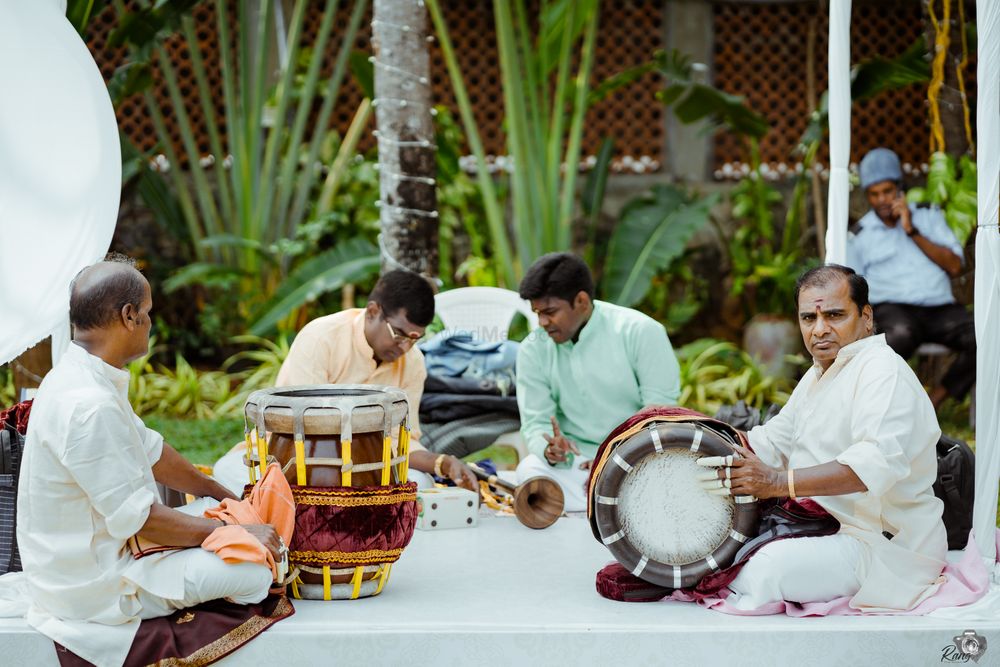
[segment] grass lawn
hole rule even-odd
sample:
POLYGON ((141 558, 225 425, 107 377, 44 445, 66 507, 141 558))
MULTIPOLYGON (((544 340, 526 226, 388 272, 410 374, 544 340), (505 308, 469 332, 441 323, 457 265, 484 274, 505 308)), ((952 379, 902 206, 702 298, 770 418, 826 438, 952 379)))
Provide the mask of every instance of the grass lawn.
POLYGON ((193 463, 210 466, 236 443, 244 439, 244 420, 240 418, 224 418, 212 420, 191 420, 153 415, 144 417, 144 421, 148 427, 161 433, 166 441, 193 463))

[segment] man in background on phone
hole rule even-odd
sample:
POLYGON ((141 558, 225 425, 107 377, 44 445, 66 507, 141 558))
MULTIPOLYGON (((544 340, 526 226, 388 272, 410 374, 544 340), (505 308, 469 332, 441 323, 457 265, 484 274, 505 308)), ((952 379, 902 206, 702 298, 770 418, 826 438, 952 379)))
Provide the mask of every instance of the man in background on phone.
POLYGON ((943 344, 957 353, 957 358, 937 386, 931 388, 930 397, 935 409, 948 397, 962 400, 975 383, 976 345, 973 315, 963 306, 955 302, 950 279, 959 275, 963 264, 962 249, 940 210, 908 204, 901 186, 902 176, 898 155, 886 148, 875 148, 860 163, 860 180, 871 208, 861 219, 856 233, 848 236, 847 264, 868 280, 876 325, 894 351, 905 359, 910 357, 923 342, 943 344))

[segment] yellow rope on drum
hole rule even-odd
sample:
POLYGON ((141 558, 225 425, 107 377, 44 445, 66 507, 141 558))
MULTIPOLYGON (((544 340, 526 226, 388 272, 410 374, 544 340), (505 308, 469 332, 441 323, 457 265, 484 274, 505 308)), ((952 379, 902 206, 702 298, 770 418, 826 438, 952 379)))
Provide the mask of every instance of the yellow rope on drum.
POLYGON ((268 454, 267 447, 267 438, 256 438, 257 442, 257 448, 259 460, 259 469, 261 480, 264 477, 267 465, 267 458, 268 454))
POLYGON ((246 461, 248 465, 248 473, 250 484, 256 484, 256 470, 251 457, 254 450, 254 444, 256 436, 256 431, 249 431, 245 433, 246 445, 246 461))
POLYGON ((381 485, 385 486, 389 484, 390 479, 392 452, 392 444, 391 437, 388 433, 384 436, 383 443, 383 465, 381 479, 381 485))
POLYGON ((406 483, 408 476, 408 460, 409 438, 409 431, 405 425, 401 425, 400 430, 399 443, 400 455, 403 459, 400 464, 400 470, 399 477, 401 483, 406 483))
POLYGON ((304 486, 307 484, 306 461, 304 443, 302 440, 296 440, 294 444, 296 460, 296 481, 299 486, 304 486))
POLYGON ((292 594, 293 598, 297 599, 301 599, 301 596, 298 587, 299 576, 295 576, 291 581, 291 586, 292 594))
POLYGON ((391 564, 388 563, 381 566, 376 573, 376 577, 378 580, 378 584, 374 595, 378 595, 381 591, 388 580, 391 570, 391 564))
POLYGON ((323 599, 327 601, 331 600, 331 580, 330 565, 323 565, 323 599))
POLYGON ((342 486, 352 486, 352 473, 350 467, 352 463, 351 456, 351 440, 341 440, 341 453, 343 462, 341 472, 341 482, 342 486))
POLYGON ((354 568, 354 574, 351 582, 353 587, 351 597, 351 599, 358 599, 365 567, 359 566, 354 568))

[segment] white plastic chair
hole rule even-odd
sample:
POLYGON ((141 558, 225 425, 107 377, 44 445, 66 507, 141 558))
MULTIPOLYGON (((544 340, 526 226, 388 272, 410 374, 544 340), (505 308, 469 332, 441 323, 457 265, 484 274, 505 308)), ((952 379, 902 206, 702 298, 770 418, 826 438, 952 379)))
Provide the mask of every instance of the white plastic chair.
POLYGON ((467 331, 480 341, 493 342, 507 339, 510 326, 516 314, 520 313, 524 315, 531 330, 537 326, 537 317, 532 311, 528 302, 524 300, 514 291, 495 287, 464 287, 438 293, 435 298, 435 309, 447 331, 467 331))
MULTIPOLYGON (((438 293, 435 298, 436 313, 447 331, 465 331, 482 341, 500 341, 507 340, 511 324, 518 312, 527 319, 530 331, 538 325, 537 316, 532 311, 528 302, 520 298, 517 292, 495 287, 464 287, 438 293)), ((517 431, 501 435, 494 444, 508 446, 515 449, 520 460, 528 455, 524 440, 517 431)))

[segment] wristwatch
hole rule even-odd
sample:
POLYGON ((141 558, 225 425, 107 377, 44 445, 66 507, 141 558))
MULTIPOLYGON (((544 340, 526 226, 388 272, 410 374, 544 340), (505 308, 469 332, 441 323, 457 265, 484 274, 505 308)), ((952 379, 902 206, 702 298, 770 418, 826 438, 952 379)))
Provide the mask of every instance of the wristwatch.
POLYGON ((921 234, 920 233, 920 232, 914 225, 910 230, 905 233, 910 237, 913 237, 921 234))

